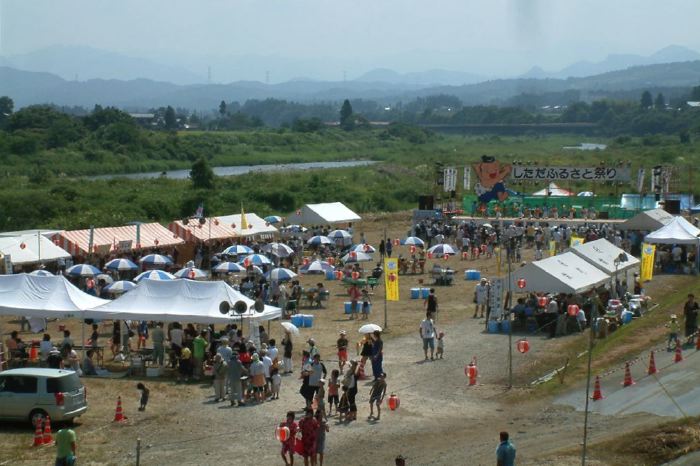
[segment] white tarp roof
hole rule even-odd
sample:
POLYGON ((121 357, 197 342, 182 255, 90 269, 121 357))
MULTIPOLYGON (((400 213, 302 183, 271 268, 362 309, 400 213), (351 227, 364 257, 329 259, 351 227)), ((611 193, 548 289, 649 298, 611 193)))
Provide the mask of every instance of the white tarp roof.
POLYGON ((71 256, 67 251, 57 246, 48 238, 40 234, 24 234, 17 236, 0 237, 0 253, 4 255, 10 255, 12 264, 16 265, 54 261, 60 258, 70 258, 71 256), (24 243, 24 248, 21 247, 24 243))
POLYGON ((605 239, 599 239, 594 241, 578 244, 569 250, 609 275, 639 266, 640 261, 636 258, 616 246, 605 239), (621 254, 625 254, 627 262, 620 262, 616 271, 615 261, 621 254))
POLYGON ((572 196, 575 194, 570 191, 560 187, 554 182, 550 182, 547 188, 537 191, 532 194, 534 196, 547 196, 547 195, 555 197, 572 196))
POLYGON ((306 204, 297 212, 291 214, 286 218, 285 223, 290 224, 318 225, 360 221, 361 217, 340 202, 331 202, 333 203, 311 204, 306 204))
POLYGON ((609 276, 572 252, 566 252, 549 258, 530 263, 511 273, 511 277, 513 290, 517 290, 517 279, 526 278, 526 286, 522 291, 557 293, 580 293, 586 291, 610 280, 609 276))
POLYGON ((653 231, 658 229, 669 223, 673 220, 674 216, 662 209, 651 209, 653 210, 643 211, 627 220, 620 225, 618 229, 627 230, 638 230, 653 231))
POLYGON ((234 229, 241 237, 260 235, 273 235, 279 232, 277 228, 267 222, 254 213, 244 213, 249 228, 244 230, 242 228, 242 214, 236 214, 218 217, 220 222, 230 225, 237 225, 234 229))
POLYGON ((649 243, 664 244, 696 244, 700 243, 700 238, 697 237, 700 235, 700 230, 689 222, 684 217, 676 216, 670 223, 645 236, 645 242, 649 243))
POLYGON ((58 318, 83 317, 82 311, 102 305, 109 301, 95 297, 83 292, 73 285, 64 276, 36 276, 25 274, 17 274, 13 275, 0 275, 0 314, 33 317, 54 317, 58 318))
POLYGON ((166 281, 146 280, 140 281, 137 287, 105 305, 86 312, 87 318, 104 319, 122 319, 172 321, 188 322, 205 324, 220 323, 232 323, 242 318, 248 320, 252 319, 263 321, 280 317, 281 309, 266 305, 264 312, 258 313, 250 308, 255 302, 251 299, 246 297, 222 281, 192 281, 183 279, 166 281), (231 311, 227 316, 220 313, 219 306, 222 301, 227 301, 232 305, 241 299, 248 305, 249 309, 245 314, 236 314, 231 311))

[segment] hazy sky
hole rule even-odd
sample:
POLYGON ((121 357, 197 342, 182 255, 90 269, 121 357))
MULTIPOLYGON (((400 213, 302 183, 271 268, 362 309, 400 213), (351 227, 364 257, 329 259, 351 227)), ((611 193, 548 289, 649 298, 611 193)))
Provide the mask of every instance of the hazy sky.
POLYGON ((0 55, 20 54, 53 45, 83 45, 152 59, 164 63, 200 67, 210 63, 215 69, 221 57, 255 55, 307 63, 310 69, 327 64, 327 74, 337 76, 345 69, 349 77, 380 66, 406 71, 440 68, 490 73, 521 72, 536 64, 548 69, 557 69, 579 60, 600 60, 610 53, 630 53, 649 54, 672 43, 700 50, 700 0, 226 0, 0 0, 1 14, 0 55))

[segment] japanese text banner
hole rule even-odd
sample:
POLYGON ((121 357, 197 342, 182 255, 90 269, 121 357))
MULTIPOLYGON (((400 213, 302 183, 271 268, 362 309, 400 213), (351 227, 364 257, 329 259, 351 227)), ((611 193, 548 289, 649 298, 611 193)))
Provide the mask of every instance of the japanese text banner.
POLYGON ((521 166, 515 165, 512 169, 511 178, 517 180, 531 180, 535 181, 546 180, 571 180, 594 181, 604 182, 607 181, 631 181, 630 167, 623 167, 605 166, 581 168, 582 167, 553 167, 521 166))

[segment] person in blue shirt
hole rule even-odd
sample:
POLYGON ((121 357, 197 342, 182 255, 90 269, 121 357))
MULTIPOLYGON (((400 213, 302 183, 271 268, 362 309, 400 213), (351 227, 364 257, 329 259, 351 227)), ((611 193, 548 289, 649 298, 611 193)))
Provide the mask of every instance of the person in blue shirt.
POLYGON ((500 443, 496 451, 497 462, 497 466, 514 466, 515 462, 516 450, 514 446, 509 440, 509 433, 504 431, 500 433, 500 443))

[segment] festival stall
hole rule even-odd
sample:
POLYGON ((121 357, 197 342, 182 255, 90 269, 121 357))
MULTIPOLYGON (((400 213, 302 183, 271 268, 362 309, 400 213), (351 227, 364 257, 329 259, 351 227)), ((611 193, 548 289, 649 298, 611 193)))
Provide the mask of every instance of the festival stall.
POLYGON ((598 286, 609 283, 610 279, 609 275, 572 252, 566 252, 555 256, 538 261, 532 262, 514 271, 510 275, 512 289, 524 292, 564 293, 571 294, 582 293, 598 286), (518 285, 519 279, 525 279, 525 287, 521 289, 518 285))
POLYGON ((158 223, 137 224, 117 227, 95 228, 60 232, 54 238, 58 245, 67 250, 71 255, 84 257, 91 253, 101 256, 106 256, 113 252, 127 252, 146 249, 176 247, 184 244, 183 240, 158 223))
POLYGON ((534 196, 550 196, 557 197, 574 196, 575 193, 566 189, 559 187, 555 182, 550 182, 548 187, 538 191, 531 194, 534 196))
POLYGON ((617 247, 605 239, 599 239, 597 240, 578 244, 570 249, 570 251, 607 274, 617 276, 622 273, 628 289, 633 289, 634 285, 634 273, 639 272, 640 264, 640 260, 617 247))
POLYGON ((3 257, 6 269, 4 273, 13 273, 12 267, 17 266, 46 263, 56 261, 60 259, 70 259, 70 253, 55 244, 41 233, 34 234, 26 234, 15 236, 0 237, 0 257, 3 257))
POLYGON ((333 203, 311 204, 307 204, 290 215, 286 219, 286 224, 317 225, 329 225, 341 223, 348 223, 360 221, 361 217, 350 209, 340 202, 331 202, 333 203))
POLYGON ((653 209, 651 210, 643 211, 627 220, 617 227, 621 230, 655 231, 670 223, 675 217, 662 209, 653 209))
POLYGON ((697 273, 700 262, 700 230, 682 217, 678 216, 673 218, 668 224, 645 236, 644 242, 652 244, 661 244, 676 245, 695 246, 695 265, 693 269, 694 273, 697 273))
POLYGON ((186 224, 184 220, 175 220, 168 225, 168 229, 172 232, 171 236, 174 234, 189 243, 205 243, 218 240, 225 240, 238 237, 239 233, 235 226, 228 222, 223 221, 217 217, 209 217, 200 219, 188 219, 186 224))

